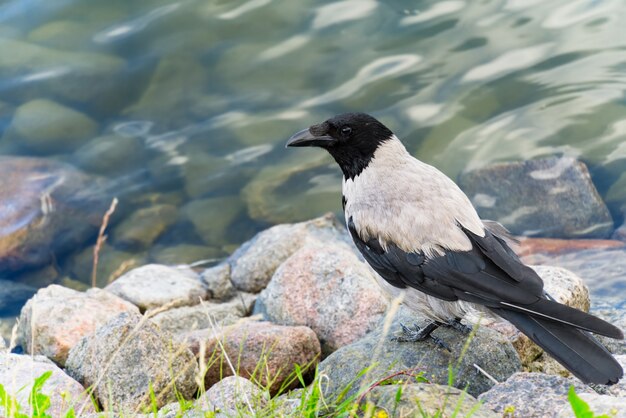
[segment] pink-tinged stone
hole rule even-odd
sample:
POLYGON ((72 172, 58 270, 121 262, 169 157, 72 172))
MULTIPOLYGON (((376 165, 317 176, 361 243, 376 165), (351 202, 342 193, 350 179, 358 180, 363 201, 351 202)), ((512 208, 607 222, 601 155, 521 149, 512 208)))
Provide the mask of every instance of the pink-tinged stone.
POLYGON ((20 343, 28 353, 35 355, 43 355, 60 365, 64 365, 69 351, 82 337, 91 333, 98 327, 123 312, 138 312, 137 307, 126 301, 106 291, 99 289, 91 289, 86 292, 80 292, 57 285, 51 285, 45 288, 40 289, 34 297, 30 299, 22 309, 18 329, 18 337, 20 343))
POLYGON ((180 336, 198 357, 204 351, 208 369, 205 378, 206 387, 210 387, 225 377, 234 375, 226 357, 232 362, 237 375, 256 381, 263 388, 269 387, 270 393, 275 394, 282 388, 287 389, 295 387, 298 383, 297 379, 288 384, 286 379, 295 377, 294 373, 296 364, 309 376, 314 370, 319 361, 321 350, 317 337, 311 329, 303 326, 283 326, 265 322, 247 321, 218 330, 206 329, 191 332, 180 336))
POLYGON ((598 250, 625 247, 626 243, 616 240, 592 239, 573 239, 569 240, 565 239, 539 238, 522 238, 519 246, 516 250, 517 254, 531 264, 533 254, 557 255, 589 249, 596 249, 598 250))
MULTIPOLYGON (((32 386, 36 379, 48 371, 52 372, 40 391, 49 397, 51 402, 47 413, 53 417, 65 416, 69 409, 73 407, 77 416, 89 413, 95 412, 92 402, 86 395, 84 387, 66 374, 57 366, 43 357, 34 357, 0 352, 0 383, 9 395, 16 398, 21 407, 21 413, 31 416, 32 410, 28 401, 32 386)), ((6 416, 2 405, 0 405, 0 416, 6 416)))
POLYGON ((389 304, 383 291, 376 282, 373 271, 356 256, 345 244, 328 244, 321 246, 308 246, 299 250, 283 263, 275 273, 267 288, 261 293, 255 307, 255 313, 262 313, 272 322, 288 325, 302 325, 310 327, 317 335, 321 342, 323 355, 326 356, 339 348, 355 341, 374 329, 385 313, 389 304))

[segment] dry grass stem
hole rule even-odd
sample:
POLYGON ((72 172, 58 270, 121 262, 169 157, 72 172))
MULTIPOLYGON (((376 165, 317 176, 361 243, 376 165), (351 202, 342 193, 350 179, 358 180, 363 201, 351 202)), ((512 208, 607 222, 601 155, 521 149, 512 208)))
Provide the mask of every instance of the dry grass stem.
POLYGON ((112 201, 110 207, 104 215, 98 235, 95 247, 93 253, 93 261, 92 274, 91 281, 92 287, 96 287, 97 269, 99 257, 99 253, 106 240, 105 231, 108 225, 110 217, 114 212, 118 203, 118 199, 115 197, 112 201))

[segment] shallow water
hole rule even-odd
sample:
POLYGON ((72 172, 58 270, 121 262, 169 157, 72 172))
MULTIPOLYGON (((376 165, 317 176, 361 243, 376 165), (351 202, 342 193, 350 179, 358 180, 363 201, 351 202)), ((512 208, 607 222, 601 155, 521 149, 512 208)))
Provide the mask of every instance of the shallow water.
MULTIPOLYGON (((460 172, 499 161, 519 160, 556 154, 576 157, 588 164, 595 184, 617 219, 626 194, 617 183, 626 165, 626 7, 621 0, 573 0, 401 1, 350 0, 334 2, 272 0, 228 1, 64 1, 13 0, 0 3, 0 114, 0 154, 36 156, 69 162, 88 172, 106 177, 109 184, 101 193, 109 199, 116 195, 121 200, 114 220, 118 225, 138 210, 162 203, 177 209, 163 230, 147 247, 128 246, 113 229, 104 263, 109 263, 98 284, 105 284, 124 262, 170 261, 186 253, 189 257, 219 259, 257 231, 275 223, 301 220, 340 209, 340 175, 330 157, 314 150, 285 150, 282 146, 291 133, 344 111, 368 111, 383 120, 405 143, 414 156, 437 166, 454 179, 460 172), (52 116, 44 131, 60 131, 61 139, 25 141, 13 126, 20 106, 34 99, 48 99, 83 113, 95 122, 69 136, 52 116)), ((57 260, 58 275, 88 284, 91 248, 81 248, 57 260)), ((22 114, 30 127, 42 118, 29 108, 22 114)))

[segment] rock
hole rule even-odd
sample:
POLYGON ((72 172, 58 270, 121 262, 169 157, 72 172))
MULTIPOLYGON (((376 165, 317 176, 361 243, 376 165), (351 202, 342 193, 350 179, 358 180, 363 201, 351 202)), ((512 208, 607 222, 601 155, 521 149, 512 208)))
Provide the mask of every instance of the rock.
POLYGON ((198 371, 198 366, 192 353, 185 347, 173 342, 170 335, 159 330, 157 326, 139 315, 132 313, 122 313, 97 329, 95 333, 85 337, 71 350, 66 363, 66 372, 87 387, 92 387, 96 397, 107 411, 130 412, 152 404, 150 392, 153 389, 157 408, 177 399, 177 395, 189 400, 194 395, 197 388, 195 377, 198 371))
MULTIPOLYGON (((597 316, 616 326, 626 332, 626 307, 622 305, 620 306, 600 302, 593 305, 591 311, 592 314, 597 316)), ((600 341, 611 353, 621 355, 626 355, 626 340, 617 340, 602 336, 595 335, 594 337, 600 341)), ((626 361, 624 364, 626 368, 626 361)))
POLYGON ((27 353, 45 356, 62 366, 65 364, 69 350, 75 346, 82 337, 91 333, 98 327, 123 312, 138 312, 135 306, 106 291, 95 288, 83 293, 56 285, 51 285, 38 291, 36 295, 26 303, 21 312, 18 328, 18 340, 27 353))
POLYGON ((484 406, 489 408, 500 414, 504 414, 509 411, 510 416, 529 418, 535 418, 556 417, 559 409, 564 406, 570 406, 567 397, 569 387, 573 386, 578 394, 587 393, 596 393, 576 379, 538 373, 516 373, 506 381, 498 384, 477 398, 484 403, 484 406))
MULTIPOLYGON (((589 310, 590 303, 589 292, 582 279, 570 271, 562 268, 550 266, 531 266, 544 281, 545 291, 558 301, 564 304, 586 312, 589 310)), ((542 349, 533 342, 525 335, 518 331, 512 324, 502 321, 486 325, 497 330, 509 338, 519 355, 523 366, 531 370, 547 372, 569 376, 569 372, 550 357, 544 354, 542 349)))
MULTIPOLYGON (((411 371, 417 374, 422 372, 424 377, 431 383, 447 385, 449 377, 449 365, 453 366, 455 376, 454 387, 464 389, 474 397, 492 388, 495 383, 477 370, 476 364, 498 381, 503 381, 516 372, 522 370, 519 358, 509 341, 498 333, 485 327, 479 327, 468 348, 464 348, 469 336, 448 327, 442 327, 432 332, 449 346, 450 352, 438 346, 430 339, 414 343, 392 341, 391 337, 401 330, 400 323, 410 325, 414 323, 420 324, 425 320, 402 306, 394 317, 390 328, 386 331, 384 321, 380 323, 376 329, 361 339, 337 350, 319 364, 319 373, 328 375, 328 383, 324 390, 326 395, 333 399, 349 386, 348 396, 357 392, 360 387, 366 387, 381 379, 401 371, 411 371), (371 367, 366 375, 359 375, 366 367, 371 367)), ((397 376, 398 380, 415 382, 415 378, 408 376, 397 376)))
POLYGON ((184 244, 169 246, 154 246, 150 252, 150 258, 152 262, 159 264, 173 265, 188 264, 205 260, 218 261, 226 257, 224 251, 218 248, 199 245, 184 244))
POLYGON ((182 209, 183 218, 191 222, 198 234, 207 245, 222 245, 226 243, 232 242, 232 238, 228 233, 228 229, 231 225, 243 212, 243 204, 239 198, 235 196, 228 196, 194 200, 185 205, 182 209))
MULTIPOLYGON (((584 393, 579 395, 580 398, 589 405, 590 410, 594 413, 593 417, 626 418, 626 397, 617 397, 605 395, 589 393, 584 393)), ((558 412, 557 417, 562 418, 570 418, 575 416, 571 405, 567 405, 563 405, 558 412)))
POLYGON ((264 290, 278 267, 301 247, 313 243, 329 243, 338 241, 347 243, 351 242, 344 228, 333 214, 329 214, 303 223, 277 225, 259 233, 236 250, 228 260, 231 267, 231 280, 238 289, 254 293, 264 290))
POLYGON ((177 208, 172 205, 165 205, 155 205, 137 210, 117 225, 113 231, 113 240, 118 246, 139 249, 145 249, 149 247, 171 226, 177 221, 177 208))
POLYGON ((11 275, 13 281, 31 286, 37 288, 46 287, 58 281, 60 277, 58 266, 51 264, 35 270, 28 270, 15 274, 11 275))
POLYGON ((220 326, 231 325, 249 314, 256 299, 256 295, 246 294, 242 294, 234 297, 229 301, 221 303, 204 302, 198 305, 190 306, 185 306, 168 310, 155 315, 150 319, 163 330, 172 334, 185 333, 190 331, 209 328, 215 325, 220 326))
POLYGON ((200 301, 208 298, 208 291, 196 275, 190 275, 188 271, 184 271, 171 267, 154 264, 150 264, 135 269, 128 272, 106 287, 106 290, 127 300, 139 307, 142 311, 167 305, 172 307, 194 305, 200 301))
POLYGON ((16 314, 20 310, 22 306, 37 290, 36 288, 24 284, 18 283, 8 280, 0 279, 0 316, 16 314))
POLYGON ((30 41, 45 46, 73 51, 78 50, 85 50, 89 48, 93 49, 95 45, 91 40, 94 33, 94 28, 90 25, 76 21, 62 20, 57 20, 39 26, 30 32, 26 38, 30 41))
POLYGON ((308 246, 300 249, 279 267, 268 286, 260 295, 255 306, 254 313, 262 313, 269 321, 286 325, 305 325, 314 330, 321 342, 323 355, 326 356, 341 347, 357 340, 376 327, 379 320, 383 317, 388 305, 386 297, 376 282, 373 271, 361 261, 357 257, 348 247, 338 244, 327 243, 322 246, 308 246))
POLYGON ((69 165, 50 160, 18 157, 0 157, 0 176, 3 180, 3 186, 0 190, 0 201, 4 202, 3 209, 0 213, 0 272, 18 270, 42 266, 61 256, 70 249, 80 247, 88 238, 95 236, 103 215, 110 203, 110 199, 103 190, 105 184, 103 179, 91 177, 69 165))
POLYGON ((41 97, 50 97, 85 104, 98 110, 108 112, 118 108, 125 95, 120 92, 129 90, 125 78, 125 61, 112 55, 93 53, 62 51, 12 39, 0 38, 0 50, 9 50, 15 52, 0 62, 0 79, 7 80, 29 78, 28 83, 20 82, 10 89, 5 89, 4 94, 12 100, 23 102, 41 97), (54 76, 36 77, 41 74, 51 74, 53 72, 54 76))
MULTIPOLYGON (((132 269, 145 264, 146 258, 144 254, 118 250, 114 247, 106 243, 100 248, 99 255, 99 259, 96 272, 96 285, 103 287, 111 283, 116 279, 132 269)), ((66 258, 64 265, 66 271, 70 271, 76 279, 85 283, 91 283, 91 279, 94 259, 93 260, 94 245, 85 248, 80 252, 73 254, 66 258)))
POLYGON ((311 329, 301 326, 282 326, 267 322, 245 321, 219 330, 209 329, 193 332, 181 336, 195 354, 199 356, 205 343, 206 362, 208 369, 204 379, 207 388, 219 381, 225 376, 234 375, 225 357, 229 358, 238 376, 251 379, 275 395, 280 389, 292 388, 299 383, 294 377, 295 364, 299 365, 306 376, 310 376, 319 360, 320 352, 320 344, 315 334, 311 329))
POLYGON ((223 158, 219 158, 203 152, 196 152, 189 155, 189 159, 182 168, 182 174, 184 178, 185 186, 185 190, 188 196, 195 199, 214 191, 222 185, 224 181, 223 177, 229 173, 227 162, 223 158))
POLYGON ((114 134, 97 137, 82 146, 74 153, 72 161, 85 171, 101 175, 114 176, 133 171, 137 172, 143 168, 136 163, 142 161, 146 158, 146 150, 142 138, 123 136, 114 134))
POLYGON ((211 299, 222 300, 232 297, 236 292, 231 280, 231 266, 227 263, 222 263, 218 265, 204 270, 201 274, 200 278, 206 286, 208 288, 211 299))
POLYGON ((611 185, 606 194, 605 197, 607 204, 612 205, 619 207, 623 207, 626 203, 626 173, 622 172, 618 179, 611 185))
POLYGON ((247 379, 239 376, 229 376, 221 380, 211 387, 207 391, 201 398, 196 401, 196 404, 200 403, 202 411, 211 411, 217 413, 219 417, 255 415, 255 410, 264 408, 269 398, 269 395, 247 379))
POLYGON ((464 173, 459 178, 459 185, 471 199, 482 219, 494 219, 501 223, 513 233, 520 235, 562 238, 608 238, 613 230, 613 221, 606 206, 596 191, 586 167, 583 163, 567 157, 552 157, 543 159, 495 164, 491 166, 464 173))
MULTIPOLYGON (((50 397, 50 407, 47 411, 48 416, 57 417, 64 416, 69 409, 73 407, 78 416, 95 411, 93 404, 86 395, 84 387, 68 376, 58 367, 43 357, 4 353, 0 351, 0 383, 9 395, 16 398, 21 408, 20 412, 29 416, 34 414, 28 400, 31 393, 33 384, 37 378, 47 372, 51 372, 51 376, 46 381, 40 392, 50 397)), ((6 411, 2 410, 4 405, 0 404, 0 415, 5 416, 6 411)))
POLYGON ((190 111, 201 99, 201 95, 208 82, 208 74, 206 70, 192 54, 179 53, 162 57, 152 77, 148 86, 143 93, 137 103, 124 110, 123 114, 134 119, 144 119, 155 121, 157 131, 169 131, 182 128, 196 121, 190 115, 190 111))
POLYGON ((279 164, 269 164, 260 170, 242 190, 242 196, 247 203, 249 216, 253 219, 274 224, 301 221, 312 218, 328 211, 336 211, 340 209, 341 186, 341 177, 336 169, 330 165, 330 161, 326 155, 315 153, 318 155, 306 156, 298 155, 297 161, 294 156, 279 164), (306 190, 306 198, 300 193, 293 193, 293 189, 306 190))
POLYGON ((520 242, 519 249, 515 252, 526 262, 532 264, 533 255, 540 254, 552 256, 556 256, 578 251, 592 249, 601 250, 625 247, 626 243, 612 239, 611 240, 591 239, 570 239, 532 238, 522 238, 520 242))
POLYGON ((401 385, 397 384, 378 386, 372 389, 362 403, 364 405, 371 403, 375 406, 373 416, 397 416, 401 417, 420 416, 452 416, 480 418, 496 418, 500 416, 478 402, 475 398, 459 389, 442 385, 422 383, 414 383, 401 385), (383 410, 387 415, 377 415, 383 410))
POLYGON ((14 348, 9 346, 11 343, 13 330, 15 327, 17 320, 16 316, 10 316, 8 317, 0 317, 0 338, 6 342, 6 346, 10 349, 14 348))
POLYGON ((27 102, 16 109, 13 119, 5 135, 9 136, 31 151, 38 154, 51 154, 73 150, 77 148, 95 135, 98 129, 97 123, 87 116, 73 109, 46 99, 38 99, 27 102))
MULTIPOLYGON (((307 396, 307 394, 302 392, 308 389, 299 388, 288 392, 271 399, 271 409, 276 416, 280 416, 293 417, 298 416, 298 413, 301 412, 301 405, 303 405, 303 396, 307 396)), ((313 385, 309 385, 309 390, 313 385)))

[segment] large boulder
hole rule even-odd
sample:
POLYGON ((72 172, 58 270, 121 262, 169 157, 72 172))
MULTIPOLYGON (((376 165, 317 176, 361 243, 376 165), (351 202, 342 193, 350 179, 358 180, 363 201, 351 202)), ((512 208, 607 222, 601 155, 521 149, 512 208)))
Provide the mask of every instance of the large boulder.
POLYGON ((585 164, 568 157, 553 157, 542 159, 502 163, 464 173, 459 176, 459 185, 469 197, 482 218, 497 220, 515 234, 529 236, 534 235, 538 236, 562 238, 608 238, 613 230, 613 221, 609 212, 594 186, 585 164))
POLYGON ((354 254, 346 245, 328 242, 323 245, 310 245, 300 249, 290 257, 278 268, 268 286, 260 295, 255 306, 254 313, 262 314, 269 320, 279 324, 308 326, 316 333, 322 344, 322 353, 326 356, 341 347, 357 340, 375 328, 387 309, 388 303, 387 298, 377 283, 373 271, 354 254))
MULTIPOLYGON (((40 392, 50 397, 50 407, 47 411, 50 417, 63 417, 72 407, 78 416, 96 411, 83 386, 63 372, 60 368, 42 356, 31 356, 5 353, 0 351, 0 384, 10 397, 14 397, 22 408, 20 412, 29 416, 34 413, 28 400, 35 380, 47 372, 51 372, 50 376, 42 387, 40 392)), ((7 416, 5 410, 0 402, 0 416, 7 416)))
POLYGON ((476 396, 490 389, 494 384, 492 378, 502 382, 516 372, 521 370, 521 364, 518 356, 508 339, 497 332, 484 327, 479 327, 474 336, 469 336, 449 327, 441 327, 433 332, 450 350, 442 347, 429 339, 417 342, 400 342, 392 340, 392 336, 401 330, 401 323, 411 327, 414 323, 422 325, 425 320, 402 306, 389 326, 382 320, 375 330, 359 340, 337 350, 320 363, 319 372, 328 376, 325 394, 332 399, 338 396, 344 389, 349 387, 348 395, 356 393, 361 388, 366 388, 373 383, 399 372, 409 371, 411 374, 394 376, 394 379, 416 381, 414 375, 420 375, 432 383, 447 385, 452 377, 454 387, 467 390, 471 395, 476 396))
POLYGON ((109 285, 104 289, 138 306, 142 311, 167 305, 171 307, 194 305, 208 297, 208 291, 195 273, 163 265, 150 264, 129 271, 109 285))
POLYGON ((269 399, 268 394, 253 383, 243 377, 237 376, 229 376, 218 382, 213 386, 200 398, 195 403, 196 408, 204 411, 216 413, 218 417, 243 416, 254 416, 256 411, 262 409, 267 403, 269 399))
POLYGON ((333 214, 327 214, 321 217, 309 221, 293 224, 285 224, 277 225, 261 232, 245 243, 237 250, 232 255, 227 261, 231 265, 230 277, 233 283, 238 289, 250 292, 259 292, 266 287, 277 268, 286 260, 299 249, 306 245, 314 243, 325 244, 335 242, 350 242, 345 229, 333 214))
POLYGON ((206 387, 210 387, 225 377, 235 374, 253 380, 274 394, 281 390, 287 390, 299 384, 295 374, 296 367, 300 367, 305 376, 311 376, 319 360, 321 351, 320 344, 314 332, 309 328, 302 326, 283 326, 265 322, 245 321, 222 329, 207 329, 179 335, 196 355, 204 354, 206 358, 204 362, 208 368, 205 377, 206 387))
POLYGON ((78 342, 82 337, 92 333, 101 325, 123 312, 139 312, 135 306, 108 292, 100 289, 91 289, 84 293, 57 285, 51 285, 38 291, 36 295, 26 303, 21 312, 18 328, 18 340, 27 353, 35 355, 44 355, 58 364, 64 365, 69 352, 78 342))
POLYGON ((3 186, 0 190, 0 199, 3 203, 3 209, 0 213, 0 271, 12 271, 44 265, 71 249, 81 245, 89 238, 95 235, 110 202, 106 192, 104 180, 89 176, 69 165, 55 161, 34 158, 14 157, 0 157, 0 176, 3 180, 3 186))
POLYGON ((197 387, 195 378, 198 371, 198 366, 193 354, 184 346, 173 342, 171 335, 163 332, 155 325, 138 314, 123 313, 97 329, 95 333, 85 337, 71 350, 66 363, 66 372, 87 387, 92 387, 94 395, 107 411, 115 411, 129 413, 136 412, 149 405, 156 404, 157 408, 177 399, 177 395, 189 400, 195 394, 197 387), (151 391, 155 397, 151 401, 151 391))

